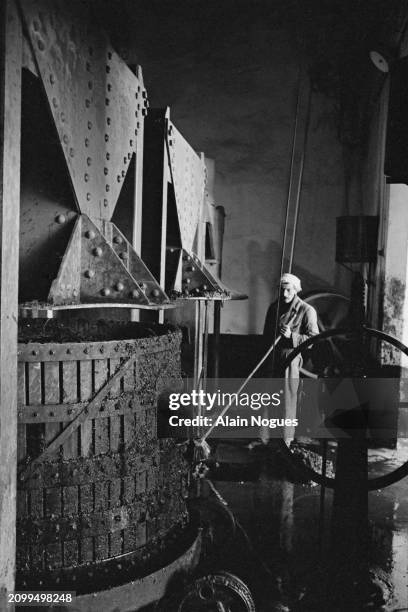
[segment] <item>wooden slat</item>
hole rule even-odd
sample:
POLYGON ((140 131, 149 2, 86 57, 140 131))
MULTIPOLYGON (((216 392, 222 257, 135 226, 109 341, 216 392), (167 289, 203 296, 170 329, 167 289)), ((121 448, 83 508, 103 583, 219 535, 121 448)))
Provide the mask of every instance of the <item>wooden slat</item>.
POLYGON ((34 519, 43 518, 43 489, 31 489, 29 492, 29 500, 30 516, 34 519))
MULTIPOLYGON (((44 378, 44 387, 43 391, 44 397, 44 404, 58 404, 60 399, 59 362, 44 362, 43 365, 44 370, 43 374, 44 378)), ((45 422, 45 441, 47 445, 61 432, 62 423, 56 422, 45 422)))
MULTIPOLYGON (((90 360, 80 362, 80 401, 85 401, 91 399, 92 395, 92 361, 90 360)), ((90 420, 85 420, 80 427, 81 449, 81 455, 85 457, 88 455, 91 449, 92 441, 92 424, 90 420)))
MULTIPOLYGON (((62 397, 62 401, 64 404, 69 403, 75 404, 78 400, 77 362, 73 361, 62 362, 62 387, 61 391, 62 397)), ((79 430, 76 430, 64 444, 63 447, 63 455, 66 459, 78 457, 78 450, 79 430)), ((64 428, 68 423, 69 422, 64 422, 64 428)))
POLYGON ((56 516, 54 517, 62 516, 62 491, 61 487, 58 486, 54 487, 50 487, 45 489, 45 508, 47 516, 56 516))
POLYGON ((78 496, 78 486, 67 486, 63 488, 63 512, 64 516, 72 514, 77 514, 79 509, 78 496))
MULTIPOLYGON (((80 486, 80 511, 82 515, 86 515, 88 512, 92 512, 94 504, 93 488, 93 484, 88 484, 80 486)), ((80 562, 94 561, 94 539, 91 537, 83 537, 81 540, 81 549, 80 562)))
MULTIPOLYGON (((18 380, 17 398, 18 406, 23 406, 26 402, 26 386, 25 363, 18 362, 18 380)), ((26 456, 26 424, 20 422, 17 426, 17 458, 18 462, 22 461, 26 456)))
POLYGON ((78 540, 72 540, 70 541, 66 541, 63 543, 64 553, 63 557, 64 561, 64 567, 73 567, 77 566, 79 560, 78 553, 78 540))
MULTIPOLYGON (((109 445, 111 451, 116 452, 120 449, 120 447, 123 442, 122 434, 123 428, 123 418, 119 415, 115 416, 110 416, 110 438, 109 445)), ((113 398, 118 397, 121 392, 121 384, 119 379, 113 386, 109 395, 113 398)), ((110 376, 113 376, 116 370, 120 365, 120 358, 116 359, 110 359, 110 376)))
POLYGON ((28 364, 28 404, 42 404, 41 385, 41 362, 33 362, 28 364))
MULTIPOLYGON (((129 524, 123 531, 123 552, 129 552, 135 549, 135 545, 136 539, 135 534, 135 530, 133 525, 129 524)), ((134 503, 135 491, 135 481, 134 477, 126 477, 123 479, 124 491, 124 504, 130 504, 134 503)))
MULTIPOLYGON (((103 482, 94 482, 94 510, 97 512, 107 510, 109 507, 109 482, 103 480, 103 482)), ((96 536, 94 544, 95 550, 95 560, 101 560, 109 557, 109 539, 107 534, 96 536)))
MULTIPOLYGON (((109 451, 109 417, 104 418, 93 419, 94 439, 94 454, 101 454, 109 451)), ((108 360, 94 360, 94 393, 100 390, 106 381, 109 373, 108 368, 108 360)))
POLYGON ((63 546, 62 542, 49 543, 45 548, 45 565, 47 569, 52 569, 62 567, 63 562, 62 547, 63 546))
MULTIPOLYGON (((110 359, 109 364, 109 368, 110 376, 112 376, 120 365, 120 358, 115 358, 117 359, 110 359)), ((121 387, 120 380, 118 380, 112 387, 110 391, 110 397, 113 398, 117 397, 120 395, 121 387)))
MULTIPOLYGON (((121 479, 116 479, 111 481, 110 486, 110 508, 112 509, 119 506, 121 503, 121 495, 122 483, 121 479)), ((110 556, 114 556, 118 555, 122 553, 122 548, 123 540, 122 531, 116 531, 110 535, 110 540, 109 544, 110 550, 110 556)))

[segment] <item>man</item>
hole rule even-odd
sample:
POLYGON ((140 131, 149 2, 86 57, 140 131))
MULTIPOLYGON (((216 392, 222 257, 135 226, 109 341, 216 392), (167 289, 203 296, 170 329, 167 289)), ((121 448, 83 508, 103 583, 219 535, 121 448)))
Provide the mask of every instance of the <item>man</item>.
MULTIPOLYGON (((280 280, 280 290, 279 299, 270 306, 266 316, 264 328, 264 337, 268 347, 280 336, 279 342, 264 366, 264 376, 285 378, 285 418, 295 418, 301 365, 303 361, 301 354, 297 355, 284 370, 283 365, 285 361, 293 350, 303 342, 319 333, 316 309, 299 298, 297 294, 301 291, 301 280, 293 274, 285 273, 280 280)), ((293 438, 294 428, 285 428, 284 437, 288 443, 293 438)))

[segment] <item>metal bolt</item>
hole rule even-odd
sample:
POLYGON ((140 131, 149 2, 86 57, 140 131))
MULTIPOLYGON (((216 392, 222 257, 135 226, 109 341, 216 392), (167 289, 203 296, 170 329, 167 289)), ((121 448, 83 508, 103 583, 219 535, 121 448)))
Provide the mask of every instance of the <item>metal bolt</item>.
POLYGON ((38 417, 38 413, 37 412, 33 412, 32 415, 34 418, 38 417))
POLYGON ((139 295, 140 295, 138 290, 134 289, 131 293, 131 297, 135 299, 139 297, 139 295))
POLYGON ((37 350, 33 350, 32 353, 33 356, 38 355, 38 351, 37 350))
POLYGON ((58 107, 58 102, 57 98, 53 97, 52 102, 52 103, 55 109, 56 108, 58 107))
POLYGON ((202 287, 202 288, 205 292, 208 288, 207 285, 204 284, 202 287))
POLYGON ((87 160, 87 165, 90 166, 91 166, 92 162, 92 158, 90 157, 88 157, 87 160))
POLYGON ((89 349, 86 347, 83 352, 86 354, 90 353, 89 352, 89 349))
POLYGON ((54 355, 55 354, 55 350, 51 349, 50 348, 49 353, 50 355, 54 355))
POLYGON ((66 351, 67 354, 71 354, 72 353, 71 349, 68 348, 66 351))
POLYGON ((121 236, 120 235, 116 235, 115 237, 114 235, 113 242, 116 244, 122 244, 123 242, 123 240, 121 236))
POLYGON ((95 232, 92 230, 87 230, 85 233, 85 237, 89 239, 94 239, 95 237, 95 232))
POLYGON ((104 353, 104 348, 102 345, 99 350, 100 350, 100 353, 104 353))
POLYGON ((120 184, 121 180, 121 176, 119 174, 117 177, 117 180, 120 184))
POLYGON ((142 110, 142 115, 145 116, 147 115, 147 110, 148 109, 144 108, 142 110))
POLYGON ((146 285, 143 281, 141 284, 140 282, 140 287, 142 290, 143 291, 147 290, 146 289, 146 285))
POLYGON ((66 216, 63 214, 59 214, 55 219, 55 220, 58 224, 62 224, 66 222, 66 216))
POLYGON ((109 98, 106 98, 105 101, 105 105, 108 106, 109 106, 110 102, 109 98))
POLYGON ((112 88, 111 84, 109 82, 107 85, 107 90, 110 92, 112 88))
POLYGON ((85 173, 84 176, 85 183, 86 182, 90 181, 89 180, 89 174, 85 173))
POLYGON ((106 122, 107 120, 107 125, 110 125, 111 123, 111 118, 109 117, 108 116, 106 122))
POLYGON ((92 122, 89 121, 87 125, 89 130, 93 129, 92 128, 92 122))
POLYGON ((55 83, 55 78, 53 74, 51 73, 49 77, 50 83, 53 84, 55 83))
POLYGON ((93 252, 94 256, 99 257, 101 257, 103 252, 102 248, 100 247, 95 247, 92 252, 93 252))
POLYGON ((104 199, 104 206, 107 207, 108 205, 108 200, 106 199, 104 199))
POLYGON ((135 142, 131 139, 130 138, 129 144, 132 148, 133 146, 133 142, 135 142))
POLYGON ((109 288, 104 288, 101 290, 101 294, 104 296, 109 296, 111 292, 109 288))
POLYGON ((60 118, 61 122, 65 122, 65 116, 64 112, 61 112, 60 114, 60 118))
POLYGON ((108 142, 109 140, 109 135, 107 134, 105 134, 105 142, 108 142))
POLYGON ((123 169, 121 173, 122 177, 125 177, 126 173, 123 169))
POLYGON ((108 151, 106 154, 106 159, 109 160, 110 158, 110 154, 108 151))
POLYGON ((119 255, 120 258, 124 260, 127 257, 126 252, 120 252, 119 255))
POLYGON ((84 143, 85 141, 85 146, 88 147, 89 147, 89 140, 90 139, 86 138, 85 139, 84 143))
POLYGON ((185 281, 185 283, 190 284, 191 283, 191 279, 190 278, 186 278, 185 281))
POLYGON ((128 159, 130 160, 132 156, 132 155, 129 151, 128 155, 128 159))
POLYGON ((108 191, 109 193, 110 188, 109 184, 107 184, 105 188, 107 193, 108 191))
POLYGON ((39 50, 42 51, 45 49, 45 46, 42 40, 38 40, 37 45, 39 50))
POLYGON ((92 270, 90 269, 85 271, 85 277, 89 278, 93 278, 95 276, 95 272, 92 270))
POLYGON ((74 157, 75 153, 73 148, 70 148, 69 153, 70 157, 74 157))
POLYGON ((159 297, 160 295, 160 290, 158 289, 154 289, 152 292, 152 296, 155 297, 159 297))
POLYGON ((67 144, 69 140, 67 135, 65 133, 63 136, 63 141, 66 145, 67 144))
POLYGON ((108 168, 106 167, 104 167, 104 174, 107 175, 108 173, 108 168))
POLYGON ((123 291, 124 287, 124 284, 121 282, 117 282, 115 286, 115 290, 118 291, 123 291))

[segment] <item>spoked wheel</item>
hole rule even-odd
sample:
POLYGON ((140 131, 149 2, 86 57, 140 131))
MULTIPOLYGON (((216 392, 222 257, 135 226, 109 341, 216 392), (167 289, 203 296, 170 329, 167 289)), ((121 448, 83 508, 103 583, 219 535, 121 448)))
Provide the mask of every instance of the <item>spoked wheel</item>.
MULTIPOLYGON (((398 376, 390 378, 390 368, 393 372, 393 360, 397 359, 398 363, 408 355, 408 347, 386 333, 370 328, 363 327, 356 329, 343 329, 329 330, 309 339, 292 352, 282 366, 286 369, 296 356, 312 345, 315 353, 319 353, 319 346, 327 347, 326 340, 336 340, 342 351, 343 361, 335 361, 335 369, 329 359, 334 361, 336 356, 328 355, 324 348, 324 372, 330 371, 330 378, 322 378, 320 382, 340 386, 343 380, 352 385, 355 380, 371 379, 382 396, 384 411, 373 416, 384 420, 384 430, 388 433, 380 439, 368 440, 368 490, 379 489, 397 482, 408 474, 408 445, 401 439, 401 427, 400 408, 404 400, 404 380, 401 376, 407 377, 406 369, 398 367, 398 376), (350 367, 351 362, 356 364, 356 346, 359 346, 359 371, 357 375, 350 367), (382 448, 381 444, 389 445, 390 440, 397 441, 396 448, 382 448)), ((301 472, 303 477, 330 488, 334 487, 337 446, 335 430, 332 439, 300 438, 291 443, 280 440, 282 452, 292 464, 301 472)), ((341 410, 352 409, 356 406, 347 406, 346 396, 341 410)), ((321 413, 322 420, 326 418, 327 414, 321 413)), ((370 406, 368 406, 368 417, 370 420, 370 406)), ((379 432, 382 427, 380 422, 379 432)))
POLYGON ((198 579, 194 582, 183 596, 181 601, 178 605, 177 612, 256 612, 255 605, 250 590, 242 580, 233 574, 226 572, 220 572, 215 574, 211 574, 198 579))
MULTIPOLYGON (((314 291, 305 295, 302 299, 316 309, 318 320, 319 333, 338 328, 345 328, 348 324, 350 302, 349 298, 339 293, 330 291, 314 291)), ((326 339, 325 352, 331 356, 331 361, 333 366, 338 363, 343 361, 343 356, 341 350, 341 343, 339 343, 337 338, 330 337, 326 339)), ((314 364, 312 359, 308 358, 301 369, 302 376, 312 378, 317 378, 318 364, 314 364)))

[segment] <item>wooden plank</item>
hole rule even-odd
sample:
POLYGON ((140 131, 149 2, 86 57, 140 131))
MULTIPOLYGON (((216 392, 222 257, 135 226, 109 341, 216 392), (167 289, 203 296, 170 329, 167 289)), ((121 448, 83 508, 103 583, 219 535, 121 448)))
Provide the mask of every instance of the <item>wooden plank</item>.
POLYGON ((43 518, 43 509, 44 505, 43 500, 43 489, 31 489, 29 492, 29 506, 30 516, 34 519, 43 518))
MULTIPOLYGON (((26 402, 26 386, 25 363, 19 362, 18 365, 18 371, 17 382, 18 386, 17 393, 17 400, 18 406, 24 406, 26 402)), ((20 422, 17 426, 17 461, 19 462, 25 459, 26 455, 26 424, 20 422)))
MULTIPOLYGON (((113 509, 121 505, 121 499, 122 483, 121 479, 115 479, 110 482, 110 508, 113 509)), ((114 556, 122 554, 123 538, 122 530, 110 534, 110 540, 109 544, 110 552, 110 556, 114 556)))
MULTIPOLYGON (((80 513, 84 516, 93 511, 94 503, 93 484, 87 484, 80 487, 80 499, 79 501, 80 513)), ((80 562, 94 561, 94 537, 82 536, 80 546, 81 550, 80 555, 80 562)))
MULTIPOLYGON (((110 376, 112 376, 120 365, 120 358, 111 359, 109 361, 109 372, 110 376)), ((120 380, 116 381, 118 382, 115 382, 110 391, 110 397, 113 398, 120 396, 121 388, 120 380)))
POLYGON ((70 540, 63 543, 63 563, 64 567, 76 567, 78 563, 79 559, 79 555, 78 542, 77 540, 70 540))
MULTIPOLYGON (((78 400, 78 380, 77 363, 74 361, 66 361, 62 363, 62 390, 61 388, 62 402, 65 404, 69 403, 75 404, 78 400)), ((75 431, 63 445, 63 455, 66 459, 78 457, 79 439, 80 434, 79 429, 75 431)), ((64 428, 68 423, 70 422, 64 422, 64 428)))
MULTIPOLYGON (((59 362, 43 362, 43 374, 44 384, 43 388, 44 404, 58 404, 60 400, 59 362)), ((60 433, 62 426, 62 422, 46 422, 45 427, 45 442, 47 445, 60 433)))
POLYGON ((16 547, 15 542, 16 520, 16 476, 17 454, 16 446, 17 430, 17 331, 20 198, 21 89, 22 39, 21 25, 14 0, 6 0, 0 4, 0 39, 1 43, 0 82, 0 245, 0 457, 0 609, 7 609, 8 593, 14 589, 16 547))
MULTIPOLYGON (((92 360, 85 360, 80 362, 80 401, 85 401, 91 399, 92 395, 92 360)), ((85 420, 80 427, 81 455, 85 457, 90 453, 92 442, 92 425, 91 420, 85 420)))
MULTIPOLYGON (((94 508, 95 512, 107 510, 110 502, 109 495, 110 483, 106 481, 94 482, 94 508)), ((108 533, 96 536, 94 540, 95 560, 101 560, 109 557, 109 542, 108 533)))
MULTIPOLYGON (((105 453, 109 451, 109 433, 110 421, 109 417, 103 418, 93 419, 94 445, 94 453, 96 455, 105 453)), ((94 394, 103 386, 107 379, 109 374, 108 365, 108 360, 104 359, 105 360, 94 360, 94 394)))
POLYGON ((61 487, 58 486, 46 488, 44 492, 45 500, 45 510, 46 516, 53 517, 51 518, 62 516, 62 491, 61 487))
POLYGON ((27 365, 28 377, 28 403, 34 405, 38 405, 42 403, 41 382, 41 362, 32 362, 27 365))
MULTIPOLYGON (((131 476, 123 478, 123 485, 124 489, 123 494, 124 498, 123 503, 126 504, 133 504, 135 496, 135 478, 131 476)), ((134 550, 136 541, 134 525, 128 525, 123 531, 123 552, 129 552, 134 550)))
POLYGON ((62 567, 63 563, 63 546, 62 542, 54 542, 49 544, 45 548, 45 565, 48 570, 57 568, 62 567))

